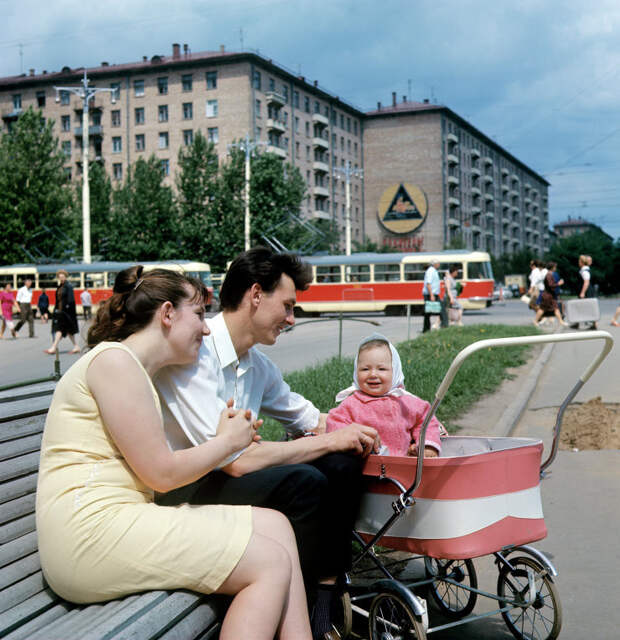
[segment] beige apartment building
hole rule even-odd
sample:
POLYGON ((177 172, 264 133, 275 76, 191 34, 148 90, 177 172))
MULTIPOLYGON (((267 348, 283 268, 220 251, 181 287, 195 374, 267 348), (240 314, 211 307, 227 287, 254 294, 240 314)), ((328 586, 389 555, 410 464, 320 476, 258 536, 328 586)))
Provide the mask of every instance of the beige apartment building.
MULTIPOLYGON (((307 184, 307 195, 300 214, 307 220, 328 219, 336 223, 344 249, 347 181, 349 185, 352 241, 361 241, 365 238, 406 251, 439 250, 461 237, 468 248, 488 249, 497 255, 529 246, 541 254, 548 240, 547 182, 445 106, 405 101, 386 106, 366 114, 330 92, 256 53, 219 51, 194 53, 185 45, 173 44, 171 55, 157 55, 129 64, 102 64, 86 70, 90 86, 112 88, 113 92, 98 92, 90 102, 89 135, 91 157, 102 162, 112 179, 121 182, 136 159, 154 154, 160 159, 165 179, 173 186, 179 149, 191 143, 198 130, 214 143, 221 162, 226 156, 230 145, 249 136, 259 150, 273 152, 299 169, 307 184)), ((65 67, 59 72, 30 72, 21 76, 0 78, 0 114, 5 132, 29 105, 42 110, 44 117, 52 119, 66 160, 65 171, 73 179, 81 175, 83 100, 64 88, 80 86, 85 70, 65 67)))

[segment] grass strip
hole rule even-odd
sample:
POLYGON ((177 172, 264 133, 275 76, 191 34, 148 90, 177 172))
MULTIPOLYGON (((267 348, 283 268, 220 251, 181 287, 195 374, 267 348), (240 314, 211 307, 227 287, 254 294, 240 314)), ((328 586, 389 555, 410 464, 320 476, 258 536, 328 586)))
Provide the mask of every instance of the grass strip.
MULTIPOLYGON (((467 327, 452 327, 424 334, 412 340, 395 345, 401 357, 407 390, 428 401, 432 401, 439 385, 455 356, 468 345, 480 340, 531 335, 536 335, 540 332, 534 327, 481 324, 467 327)), ((480 398, 495 391, 503 380, 511 377, 507 369, 523 365, 527 360, 531 346, 514 346, 480 350, 465 360, 436 413, 450 433, 456 430, 455 421, 469 409, 480 398)), ((353 369, 353 358, 334 358, 326 362, 283 376, 291 388, 311 401, 324 413, 335 406, 335 394, 352 383, 353 369)), ((260 434, 267 440, 280 440, 285 432, 279 423, 267 418, 260 434)))

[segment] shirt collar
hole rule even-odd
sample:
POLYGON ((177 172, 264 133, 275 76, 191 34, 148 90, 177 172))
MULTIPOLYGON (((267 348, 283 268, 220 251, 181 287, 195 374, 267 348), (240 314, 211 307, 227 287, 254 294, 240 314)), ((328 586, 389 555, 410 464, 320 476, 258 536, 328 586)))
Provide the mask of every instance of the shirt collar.
POLYGON ((210 330, 213 343, 221 367, 225 368, 231 365, 238 369, 238 373, 243 373, 251 366, 250 351, 238 358, 229 332, 222 313, 221 312, 206 322, 210 330))

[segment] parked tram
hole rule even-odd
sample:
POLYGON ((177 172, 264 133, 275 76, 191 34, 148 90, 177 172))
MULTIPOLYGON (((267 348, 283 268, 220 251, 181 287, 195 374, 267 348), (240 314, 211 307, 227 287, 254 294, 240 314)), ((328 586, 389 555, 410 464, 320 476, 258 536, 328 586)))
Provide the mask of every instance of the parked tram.
POLYGON ((411 305, 414 311, 421 310, 423 303, 423 285, 424 273, 431 262, 438 260, 443 293, 443 276, 451 264, 459 264, 457 280, 463 286, 458 298, 464 309, 481 309, 492 304, 494 282, 489 253, 478 251, 454 250, 456 251, 405 253, 359 253, 350 255, 320 256, 306 257, 302 259, 312 265, 313 280, 307 291, 297 293, 296 315, 301 316, 332 312, 381 312, 396 315, 406 312, 407 305, 411 305))
MULTIPOLYGON (((119 272, 138 263, 135 262, 120 262, 106 261, 104 262, 53 264, 19 264, 0 266, 0 287, 4 288, 8 282, 14 290, 22 286, 27 277, 33 280, 33 294, 32 305, 36 306, 40 293, 45 290, 50 300, 50 306, 55 306, 55 293, 57 285, 56 273, 63 268, 68 274, 68 279, 74 289, 75 299, 78 312, 81 312, 80 294, 87 288, 90 292, 94 306, 112 295, 115 278, 119 272)), ((147 269, 162 268, 181 271, 202 281, 205 285, 208 293, 207 308, 211 307, 213 300, 213 288, 209 264, 184 260, 173 261, 139 262, 147 269)))

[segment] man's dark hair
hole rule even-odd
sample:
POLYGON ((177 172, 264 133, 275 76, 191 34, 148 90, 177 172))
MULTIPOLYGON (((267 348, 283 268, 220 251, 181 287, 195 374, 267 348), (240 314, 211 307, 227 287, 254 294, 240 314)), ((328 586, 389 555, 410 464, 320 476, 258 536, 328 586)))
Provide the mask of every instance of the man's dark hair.
POLYGON ((294 282, 296 290, 306 290, 312 279, 311 265, 303 262, 296 255, 284 253, 276 253, 268 247, 257 246, 240 254, 231 264, 226 274, 220 293, 220 305, 222 310, 233 311, 238 308, 247 290, 251 288, 254 283, 258 283, 264 292, 269 293, 273 292, 279 284, 282 274, 289 276, 294 282))

